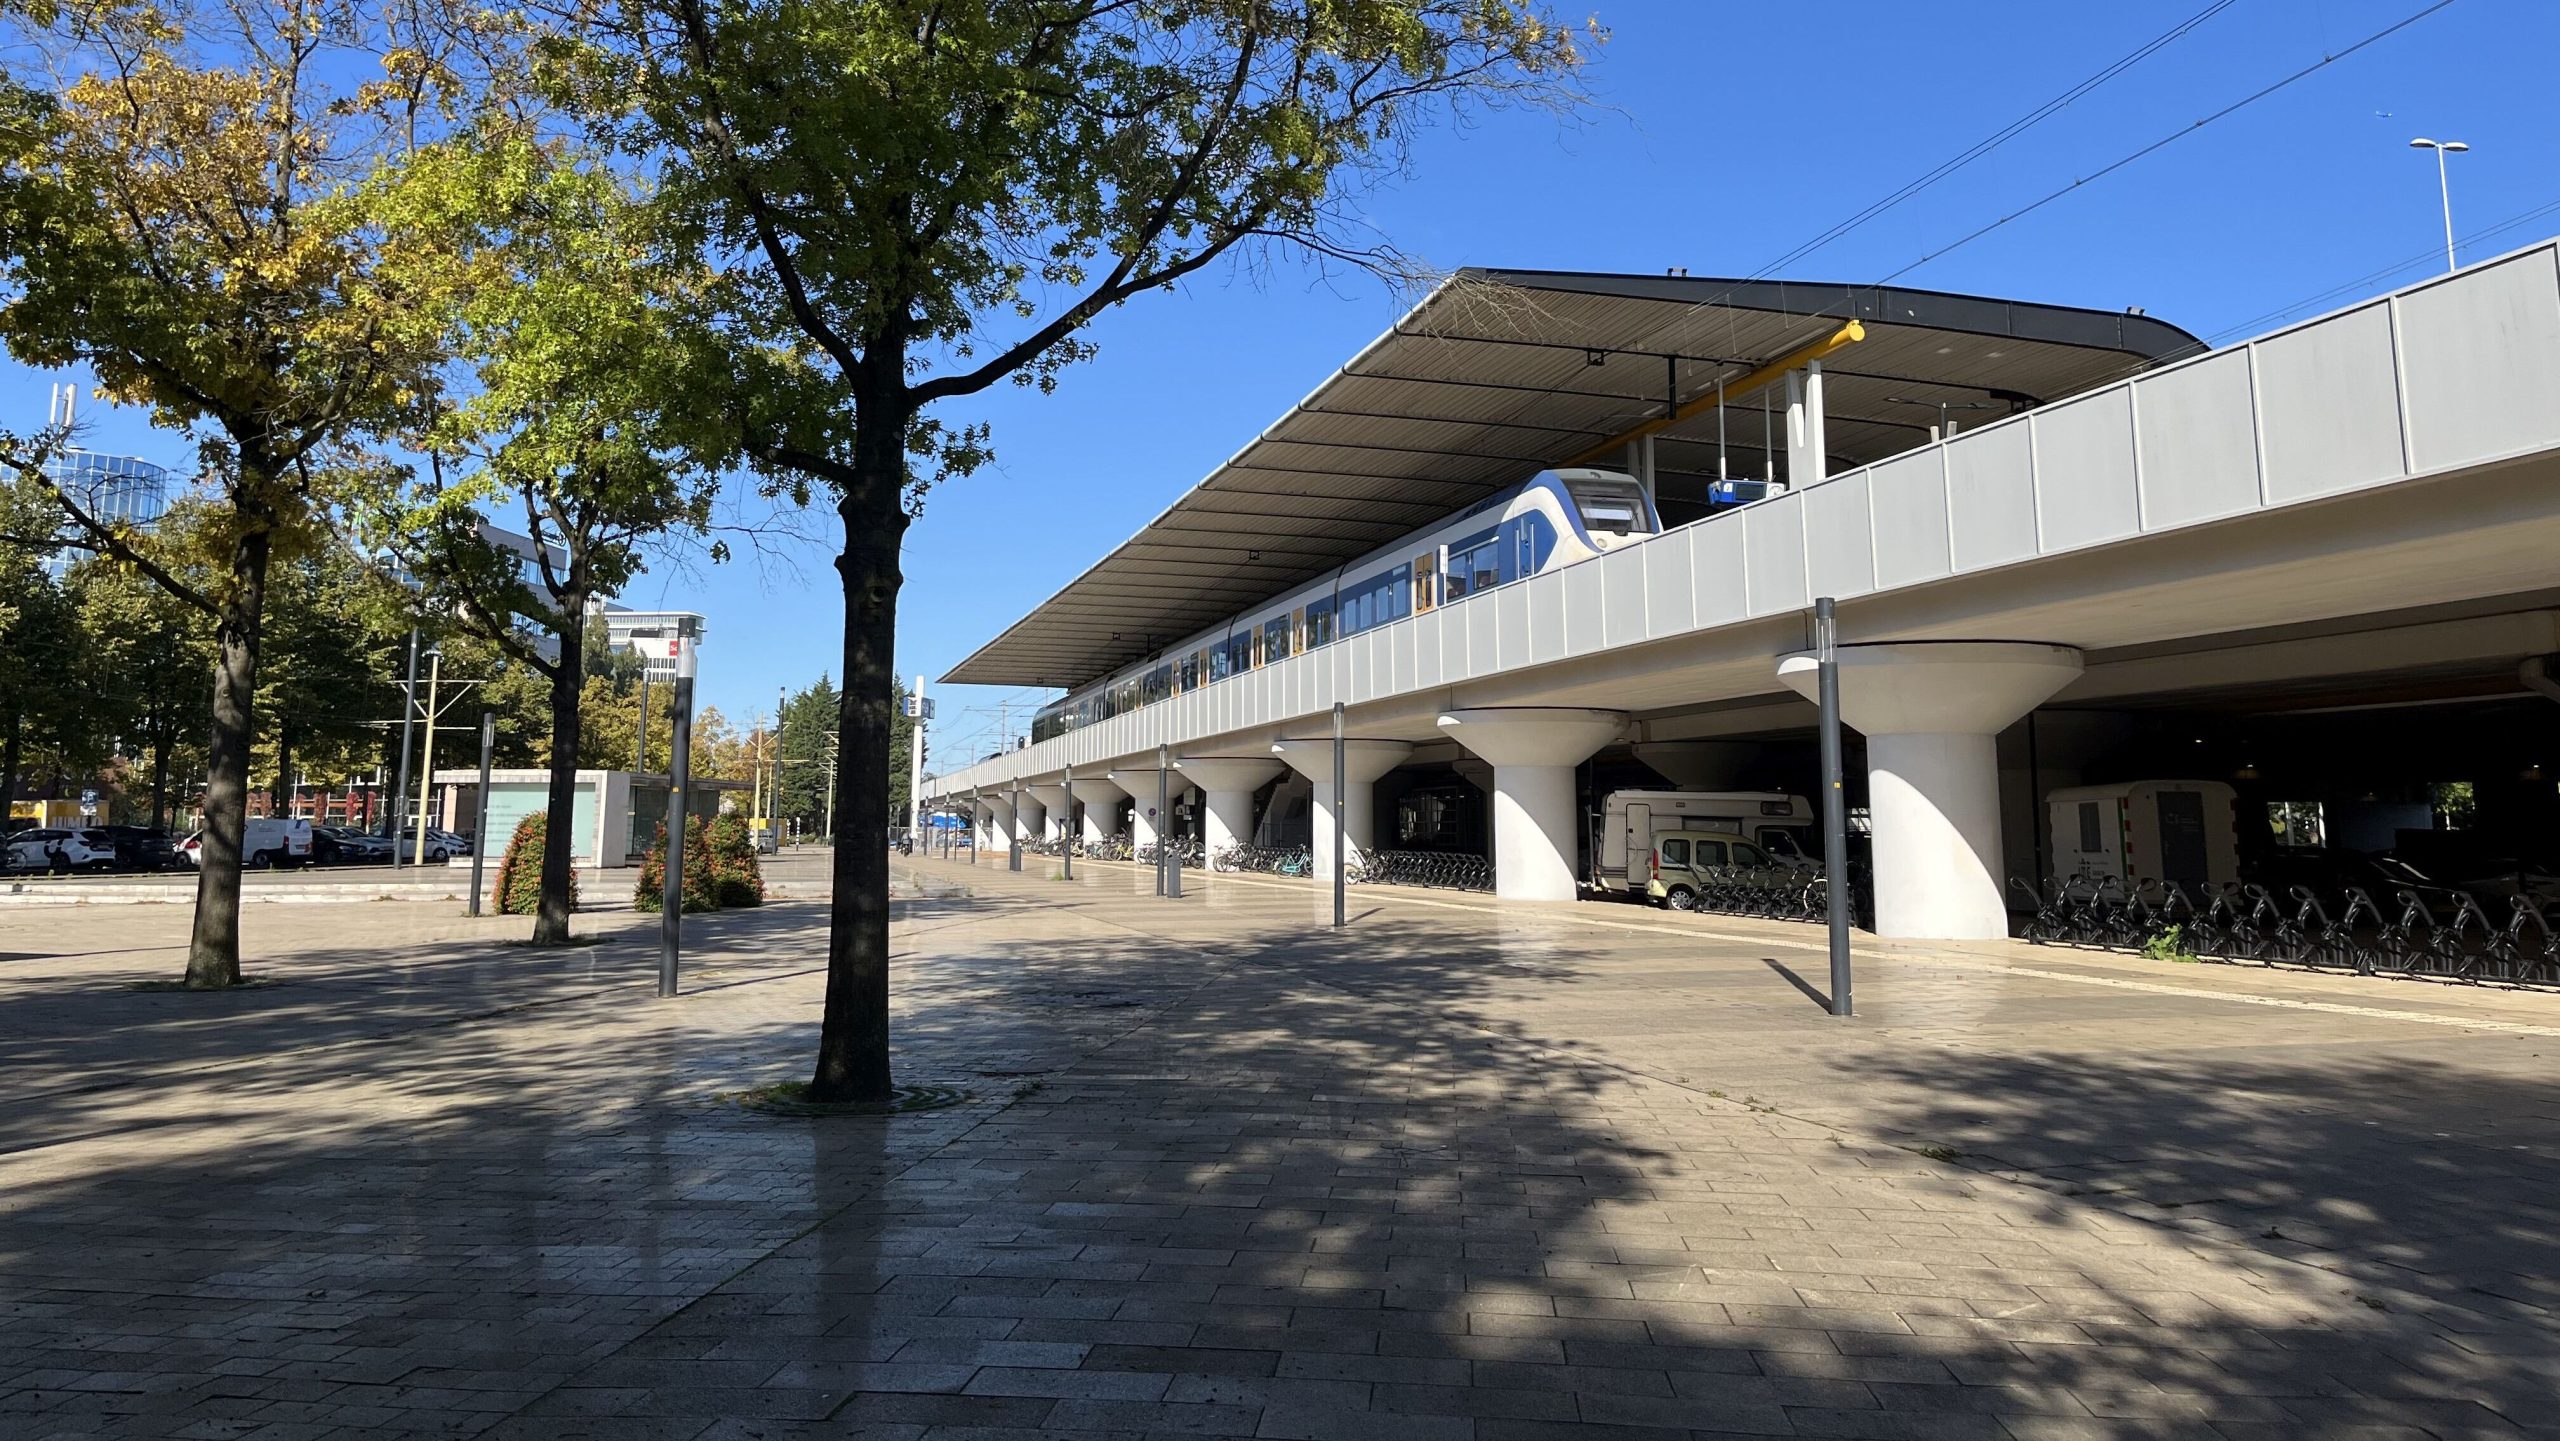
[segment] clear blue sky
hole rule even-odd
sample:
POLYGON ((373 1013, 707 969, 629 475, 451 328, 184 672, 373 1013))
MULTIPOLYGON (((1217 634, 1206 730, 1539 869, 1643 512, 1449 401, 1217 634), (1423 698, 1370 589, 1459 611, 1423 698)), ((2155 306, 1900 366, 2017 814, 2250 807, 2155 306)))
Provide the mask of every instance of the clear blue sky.
MULTIPOLYGON (((1424 136, 1408 177, 1366 200, 1379 233, 1431 264, 1743 276, 2155 38, 2208 0, 2106 5, 1980 0, 1960 5, 1851 0, 1816 6, 1726 5, 1703 0, 1574 0, 1590 4, 1613 35, 1590 65, 1594 110, 1580 120, 1502 113, 1424 136)), ((2277 323, 2259 318, 2405 260, 2370 291, 2442 266, 2435 165, 2406 142, 2419 134, 2471 143, 2452 163, 2455 225, 2464 235, 2560 199, 2560 114, 2548 68, 2560 48, 2560 7, 2547 0, 2460 0, 2406 30, 1902 278, 1908 285, 2105 308, 2134 305, 2213 340, 2234 340, 2277 323)), ((899 668, 936 676, 1072 579, 1286 410, 1390 323, 1406 302, 1359 275, 1321 275, 1285 258, 1133 302, 1094 329, 1102 350, 1049 396, 1006 388, 950 415, 993 422, 997 463, 933 496, 906 544, 899 668)), ((1797 279, 1867 282, 2422 8, 2427 0, 2243 0, 2035 130, 1783 274, 1797 279)), ((739 718, 835 666, 842 630, 825 515, 776 558, 643 576, 626 603, 691 607, 709 615, 703 697, 739 718)), ((1037 692, 958 688, 940 693, 940 763, 991 750, 998 702, 1037 703, 1037 692)), ((180 445, 96 406, 94 445, 176 460, 180 445)), ((2471 259, 2560 233, 2558 210, 2464 252, 2471 259)), ((31 424, 46 377, 12 367, 5 377, 31 424)))

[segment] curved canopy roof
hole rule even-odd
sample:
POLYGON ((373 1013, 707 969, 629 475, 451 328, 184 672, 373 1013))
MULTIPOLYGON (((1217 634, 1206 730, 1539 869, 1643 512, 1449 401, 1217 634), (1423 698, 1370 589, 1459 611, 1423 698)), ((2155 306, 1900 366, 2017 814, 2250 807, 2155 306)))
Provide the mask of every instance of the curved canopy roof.
POLYGON ((1767 389, 1713 405, 1714 392, 1858 320, 1865 336, 1823 360, 1829 468, 1848 469, 1915 447, 1943 420, 1965 429, 2206 348, 2186 331, 2144 316, 1905 289, 1657 276, 1466 269, 1449 278, 1358 356, 1124 544, 944 676, 945 683, 1075 687, 1266 600, 1545 469, 1577 458, 1707 396, 1704 410, 1655 434, 1657 493, 1668 525, 1700 515, 1718 473, 1749 480, 1766 475, 1768 441, 1784 454, 1784 396, 1767 389))

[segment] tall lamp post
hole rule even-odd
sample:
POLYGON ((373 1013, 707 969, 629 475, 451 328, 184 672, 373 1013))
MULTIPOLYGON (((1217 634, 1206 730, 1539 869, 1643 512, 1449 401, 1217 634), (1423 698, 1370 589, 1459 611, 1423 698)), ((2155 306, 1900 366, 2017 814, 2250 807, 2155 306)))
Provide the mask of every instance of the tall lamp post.
POLYGON ((2450 209, 2449 180, 2445 158, 2447 154, 2468 152, 2468 145, 2460 141, 2439 141, 2421 136, 2410 141, 2410 147, 2435 151, 2438 167, 2448 272, 2458 268, 2454 230, 2450 209))

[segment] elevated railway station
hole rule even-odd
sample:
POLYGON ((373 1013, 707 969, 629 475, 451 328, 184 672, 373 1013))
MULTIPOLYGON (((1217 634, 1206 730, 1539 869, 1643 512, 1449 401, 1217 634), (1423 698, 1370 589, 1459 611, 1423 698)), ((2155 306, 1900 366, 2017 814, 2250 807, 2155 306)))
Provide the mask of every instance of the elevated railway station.
POLYGON ((2076 866, 2219 878, 2269 852, 2496 852, 2522 876, 2560 810, 2560 748, 2548 747, 2560 638, 2560 247, 2546 243, 2218 351, 2152 317, 1893 289, 1533 272, 1462 272, 1122 546, 943 677, 948 682, 1060 688, 1026 745, 934 779, 930 796, 975 814, 994 847, 1025 838, 1310 845, 1324 874, 1337 803, 1350 846, 1482 856, 1500 896, 1555 900, 1606 889, 1638 793, 1813 793, 1808 619, 1817 596, 1839 603, 1853 816, 1880 934, 1953 940, 2007 934, 2022 894, 2076 866), (1332 707, 1351 736, 1335 796, 1332 707))

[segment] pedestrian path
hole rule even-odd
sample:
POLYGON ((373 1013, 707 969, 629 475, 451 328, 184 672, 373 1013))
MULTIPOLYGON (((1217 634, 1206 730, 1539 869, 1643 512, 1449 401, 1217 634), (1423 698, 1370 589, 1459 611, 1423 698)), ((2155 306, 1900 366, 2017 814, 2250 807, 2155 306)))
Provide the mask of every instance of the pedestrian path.
POLYGON ((2287 976, 2151 974, 2106 957, 1864 951, 1855 1020, 1825 1016, 1802 929, 1591 907, 1505 907, 1361 894, 1344 933, 1312 890, 1206 877, 1180 902, 1155 899, 1142 872, 917 864, 892 937, 902 1079, 967 1088, 966 1105, 888 1120, 783 1120, 725 1098, 806 1066, 823 989, 823 906, 793 903, 689 922, 688 994, 655 1002, 643 932, 564 955, 508 946, 506 927, 405 905, 315 945, 272 923, 251 932, 268 989, 206 998, 124 989, 171 966, 168 939, 121 916, 0 946, 0 1016, 51 1017, 32 1053, 0 1035, 0 1436, 905 1438, 1927 1436, 2038 1437, 2536 1436, 2560 1379, 2551 1315, 2559 1145, 2542 997, 2359 1001, 2287 976))

